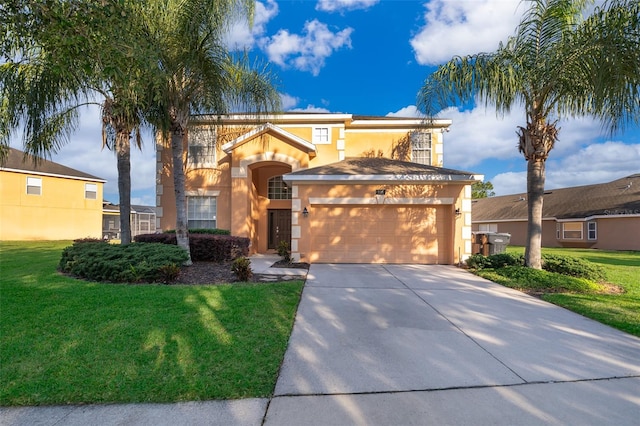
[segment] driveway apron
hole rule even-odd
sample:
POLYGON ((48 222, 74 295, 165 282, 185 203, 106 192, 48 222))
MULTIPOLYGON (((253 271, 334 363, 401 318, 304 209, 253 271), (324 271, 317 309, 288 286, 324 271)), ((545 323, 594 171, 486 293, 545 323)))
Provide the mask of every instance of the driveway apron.
POLYGON ((417 265, 314 265, 310 269, 286 355, 266 417, 266 424, 559 424, 568 422, 586 424, 637 424, 640 414, 640 339, 618 331, 530 296, 503 287, 451 266, 417 265))

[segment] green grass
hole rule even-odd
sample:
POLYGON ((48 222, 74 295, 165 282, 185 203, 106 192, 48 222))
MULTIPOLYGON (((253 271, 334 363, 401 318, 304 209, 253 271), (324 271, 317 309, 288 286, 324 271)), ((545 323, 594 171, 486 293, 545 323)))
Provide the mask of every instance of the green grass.
POLYGON ((242 284, 215 286, 118 285, 85 282, 59 275, 55 269, 62 248, 71 242, 1 242, 0 247, 0 384, 0 405, 34 405, 124 402, 155 402, 262 397, 272 394, 287 344, 303 285, 301 281, 270 284, 242 284))
MULTIPOLYGON (((602 266, 606 270, 607 281, 620 287, 625 291, 621 294, 604 294, 596 288, 584 291, 577 291, 571 289, 558 293, 558 288, 546 289, 541 286, 542 299, 566 308, 585 316, 640 337, 640 252, 626 251, 610 251, 586 249, 543 248, 543 253, 580 257, 602 266)), ((519 247, 509 247, 508 252, 523 253, 525 248, 519 247)))

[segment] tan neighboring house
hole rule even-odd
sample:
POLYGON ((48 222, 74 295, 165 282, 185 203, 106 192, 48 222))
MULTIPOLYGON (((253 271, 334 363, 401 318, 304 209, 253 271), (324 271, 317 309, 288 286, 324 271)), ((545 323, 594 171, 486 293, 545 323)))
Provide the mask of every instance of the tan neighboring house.
MULTIPOLYGON (((640 174, 636 174, 606 183, 550 190, 545 192, 543 206, 542 247, 575 247, 616 250, 640 250, 640 174)), ((525 245, 527 228, 527 209, 526 194, 510 195, 473 200, 473 231, 511 233, 510 245, 525 245)))
POLYGON ((103 185, 105 180, 51 161, 42 160, 35 166, 31 158, 24 160, 24 152, 11 148, 6 162, 0 166, 0 240, 58 240, 84 238, 101 238, 103 185))
MULTIPOLYGON (((190 228, 218 228, 230 230, 233 235, 249 237, 251 241, 250 253, 266 253, 275 250, 281 240, 289 243, 294 260, 310 262, 369 263, 414 263, 448 264, 458 263, 471 254, 471 183, 482 178, 472 173, 443 168, 443 135, 451 124, 450 120, 425 121, 421 119, 361 116, 346 114, 285 113, 257 123, 251 116, 239 115, 219 117, 200 116, 193 120, 189 131, 185 162, 188 219, 190 228)), ((157 149, 157 204, 158 228, 166 230, 175 228, 175 197, 168 142, 160 140, 157 149)))

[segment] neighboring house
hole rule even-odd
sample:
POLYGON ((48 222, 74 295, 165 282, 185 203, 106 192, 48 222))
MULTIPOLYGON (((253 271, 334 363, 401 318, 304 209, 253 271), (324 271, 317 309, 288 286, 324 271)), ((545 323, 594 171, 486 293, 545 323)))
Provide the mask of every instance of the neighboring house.
MULTIPOLYGON (((142 234, 155 233, 156 229, 156 218, 155 207, 136 205, 131 205, 131 237, 142 234)), ((119 206, 104 200, 103 205, 102 232, 102 238, 106 240, 120 239, 120 217, 119 206)))
POLYGON ((0 240, 54 240, 101 237, 103 184, 105 180, 51 161, 39 159, 37 165, 33 163, 33 157, 25 157, 22 151, 11 148, 6 162, 0 166, 0 240))
MULTIPOLYGON (((619 250, 640 250, 640 174, 635 174, 630 176, 606 183, 550 190, 545 191, 543 207, 542 247, 577 247, 619 250)), ((473 200, 473 231, 511 233, 510 245, 525 245, 527 229, 527 209, 526 194, 510 195, 473 200)))
MULTIPOLYGON (((406 262, 450 264, 459 262, 471 254, 471 183, 482 178, 471 173, 443 168, 443 135, 451 124, 450 120, 426 121, 412 118, 372 117, 346 114, 285 113, 257 123, 251 116, 239 115, 219 117, 201 116, 193 120, 189 132, 185 158, 188 223, 190 228, 221 228, 251 239, 251 253, 263 253, 275 250, 281 240, 290 244, 293 258, 305 262, 380 263, 402 263, 406 262)), ((168 140, 158 144, 157 209, 158 227, 165 230, 175 228, 175 198, 168 140)))

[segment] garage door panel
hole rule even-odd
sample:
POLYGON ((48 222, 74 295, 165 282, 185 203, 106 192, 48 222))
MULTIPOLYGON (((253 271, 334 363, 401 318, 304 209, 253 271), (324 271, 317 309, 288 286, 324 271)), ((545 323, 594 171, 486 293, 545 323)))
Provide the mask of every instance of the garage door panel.
POLYGON ((350 263, 450 263, 450 247, 451 218, 449 206, 387 206, 354 206, 350 207, 314 206, 311 222, 312 232, 310 258, 312 262, 350 263))

